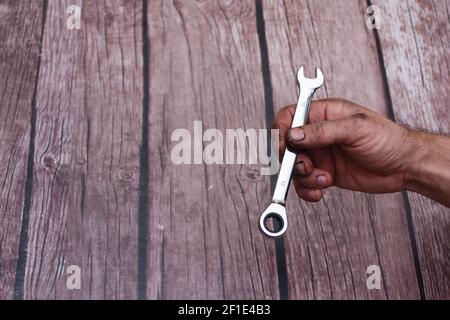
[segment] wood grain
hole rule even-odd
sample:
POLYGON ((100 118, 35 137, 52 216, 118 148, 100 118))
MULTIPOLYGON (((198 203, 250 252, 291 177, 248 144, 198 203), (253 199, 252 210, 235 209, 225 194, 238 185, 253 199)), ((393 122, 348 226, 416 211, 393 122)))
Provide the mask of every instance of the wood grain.
POLYGON ((38 2, 29 3, 19 2, 11 0, 0 2, 0 74, 2 78, 0 82, 0 182, 0 300, 13 298, 16 268, 18 256, 22 220, 21 215, 24 202, 24 196, 27 174, 27 162, 30 140, 32 109, 32 103, 38 67, 39 48, 42 29, 42 5, 38 2))
MULTIPOLYGON (((298 199, 292 189, 287 208, 290 213, 290 227, 285 237, 288 275, 289 299, 382 299, 419 298, 419 293, 408 231, 405 211, 401 194, 370 195, 331 188, 326 192, 323 201, 316 204, 310 204, 298 199), (382 283, 381 290, 369 290, 366 285, 366 270, 369 265, 377 265, 381 267, 382 283)), ((280 107, 297 102, 296 72, 300 65, 304 65, 312 78, 315 66, 320 66, 325 76, 325 86, 317 92, 316 98, 339 96, 363 104, 383 114, 388 113, 378 56, 372 32, 365 27, 365 1, 306 1, 263 1, 269 52, 270 69, 273 86, 274 105, 280 107)))
POLYGON ((286 0, 207 1, 81 0, 15 1, 0 1, 0 102, 0 299, 20 298, 31 299, 278 299, 286 294, 282 277, 287 277, 288 299, 450 299, 449 245, 450 210, 418 194, 408 193, 406 203, 401 194, 373 195, 330 189, 320 203, 309 204, 299 200, 292 189, 288 202, 290 226, 285 238, 285 252, 258 232, 258 218, 270 199, 270 177, 260 175, 260 165, 238 164, 207 164, 177 165, 171 159, 174 129, 188 129, 194 145, 194 121, 201 121, 203 129, 218 128, 225 137, 226 129, 261 129, 270 121, 271 107, 295 103, 297 96, 295 71, 303 64, 311 77, 314 66, 322 67, 327 84, 317 92, 317 98, 337 96, 352 100, 409 125, 449 134, 449 1, 373 1, 382 9, 381 29, 375 32, 366 28, 366 1, 286 0), (368 265, 380 265, 382 274, 382 290, 369 290, 366 285, 368 265), (69 5, 82 6, 81 30, 69 30, 66 26, 69 5), (67 288, 67 268, 72 265, 81 267, 81 290, 67 288), (287 274, 277 268, 277 259, 286 255, 287 274), (23 262, 24 270, 18 267, 18 260, 23 262), (264 57, 267 44, 268 62, 264 57))
MULTIPOLYGON (((376 3, 381 7, 382 21, 381 28, 378 32, 380 38, 388 82, 391 94, 393 113, 397 121, 408 125, 446 134, 450 133, 449 107, 450 103, 449 87, 450 69, 450 40, 449 1, 433 1, 381 1, 376 3)), ((429 299, 450 299, 450 273, 449 269, 450 235, 450 209, 418 194, 408 193, 417 245, 425 295, 429 299)))
POLYGON ((204 130, 217 127, 225 136, 225 128, 262 129, 265 124, 264 90, 262 79, 254 1, 206 1, 192 2, 172 1, 151 1, 149 6, 150 62, 150 143, 150 234, 148 298, 177 299, 215 298, 240 299, 275 299, 279 296, 273 243, 262 236, 257 227, 258 217, 270 200, 269 177, 260 177, 258 167, 246 165, 175 165, 171 160, 171 149, 177 142, 171 142, 171 133, 178 128, 185 128, 193 135, 193 121, 201 119, 204 130))
POLYGON ((81 5, 80 1, 49 0, 43 44, 41 72, 38 80, 36 150, 34 157, 34 179, 25 282, 25 298, 30 299, 131 299, 136 298, 137 260, 137 233, 139 156, 142 116, 142 51, 141 22, 142 14, 141 1, 83 1, 81 30, 69 30, 66 26, 68 5, 81 5), (81 290, 69 290, 66 284, 68 278, 67 269, 71 264, 81 267, 81 290))

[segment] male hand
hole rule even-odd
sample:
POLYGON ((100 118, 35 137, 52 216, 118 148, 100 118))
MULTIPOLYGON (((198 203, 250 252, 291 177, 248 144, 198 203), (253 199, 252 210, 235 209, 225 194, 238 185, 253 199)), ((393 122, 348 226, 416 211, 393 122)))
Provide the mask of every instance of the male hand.
POLYGON ((397 124, 368 109, 351 102, 340 99, 326 99, 312 102, 310 110, 308 124, 300 128, 290 129, 295 109, 293 105, 284 108, 277 114, 272 128, 280 130, 280 157, 284 153, 286 145, 298 154, 294 170, 293 180, 298 195, 305 200, 315 202, 320 200, 322 196, 322 189, 332 186, 358 191, 373 193, 383 193, 400 191, 406 188, 408 175, 414 162, 418 160, 417 143, 414 136, 415 132, 397 124))

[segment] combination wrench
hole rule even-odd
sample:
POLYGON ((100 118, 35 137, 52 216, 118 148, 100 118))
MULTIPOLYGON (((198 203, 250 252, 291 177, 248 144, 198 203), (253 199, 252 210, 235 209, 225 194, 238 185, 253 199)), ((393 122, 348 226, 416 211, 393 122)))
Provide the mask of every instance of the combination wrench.
MULTIPOLYGON (((295 153, 286 148, 271 203, 268 207, 262 214, 259 221, 260 228, 265 235, 272 237, 279 237, 286 231, 288 224, 285 205, 296 157, 295 153), (266 225, 269 218, 273 218, 279 222, 278 230, 270 230, 266 225)), ((313 79, 305 78, 303 66, 297 71, 297 78, 300 88, 300 92, 291 127, 293 128, 305 125, 308 119, 309 110, 312 98, 316 90, 322 86, 324 79, 323 75, 320 69, 316 67, 316 78, 313 79)))

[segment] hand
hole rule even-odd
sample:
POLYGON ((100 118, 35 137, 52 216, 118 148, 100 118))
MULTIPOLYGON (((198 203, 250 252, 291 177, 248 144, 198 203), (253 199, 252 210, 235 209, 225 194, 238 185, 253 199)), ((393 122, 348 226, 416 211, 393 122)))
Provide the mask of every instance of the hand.
POLYGON ((322 196, 322 190, 331 186, 371 193, 383 193, 400 191, 406 188, 407 175, 413 162, 417 160, 417 144, 414 140, 414 132, 391 121, 368 109, 351 102, 340 99, 326 99, 328 100, 313 101, 311 105, 308 124, 299 128, 290 129, 294 112, 296 106, 289 106, 282 109, 276 116, 273 127, 280 130, 280 157, 284 153, 287 143, 294 152, 298 153, 294 170, 293 181, 298 195, 305 200, 315 202, 320 200, 322 196))

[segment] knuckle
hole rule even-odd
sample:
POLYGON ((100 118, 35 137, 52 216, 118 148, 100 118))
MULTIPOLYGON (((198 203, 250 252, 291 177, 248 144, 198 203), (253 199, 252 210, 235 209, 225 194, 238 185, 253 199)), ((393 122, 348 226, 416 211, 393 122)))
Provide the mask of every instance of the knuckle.
POLYGON ((366 122, 370 118, 368 114, 361 112, 360 112, 353 114, 352 117, 356 122, 366 122))
POLYGON ((282 107, 277 114, 277 116, 287 117, 290 116, 292 117, 294 113, 295 109, 295 105, 289 105, 282 107))
POLYGON ((294 171, 295 173, 300 175, 304 174, 305 170, 305 166, 303 162, 304 161, 299 161, 295 164, 294 171))
POLYGON ((346 105, 347 107, 348 101, 342 98, 338 97, 332 97, 327 99, 327 108, 335 108, 344 109, 346 105))
POLYGON ((371 128, 371 119, 370 115, 367 114, 362 112, 359 112, 352 115, 347 125, 347 129, 350 130, 356 134, 355 136, 362 134, 367 131, 370 126, 371 128))
POLYGON ((314 126, 313 127, 312 133, 314 136, 315 137, 323 137, 326 133, 325 124, 323 123, 321 123, 314 126))
POLYGON ((304 175, 310 175, 312 173, 313 169, 312 165, 309 163, 308 163, 305 161, 304 175))
POLYGON ((276 119, 275 119, 272 124, 271 130, 272 129, 273 129, 281 131, 284 129, 284 125, 280 120, 276 119))
POLYGON ((312 173, 313 169, 313 167, 312 162, 306 159, 305 158, 304 164, 305 162, 305 175, 310 175, 312 173))
POLYGON ((330 97, 332 98, 328 98, 327 101, 331 102, 329 103, 338 104, 342 104, 347 102, 348 101, 344 99, 339 97, 330 97))
POLYGON ((298 175, 303 176, 311 175, 309 174, 312 172, 312 168, 308 161, 302 157, 299 158, 302 160, 298 160, 295 166, 295 171, 298 175))

